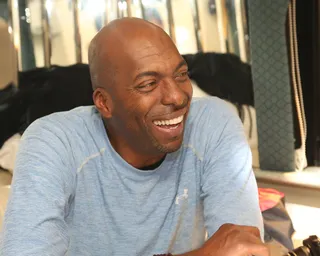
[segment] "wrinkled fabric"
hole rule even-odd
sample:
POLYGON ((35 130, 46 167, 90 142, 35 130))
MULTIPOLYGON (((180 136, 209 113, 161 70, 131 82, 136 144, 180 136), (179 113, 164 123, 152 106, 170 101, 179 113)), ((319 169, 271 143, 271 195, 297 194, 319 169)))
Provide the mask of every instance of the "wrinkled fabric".
POLYGON ((251 166, 251 156, 240 118, 221 100, 212 97, 204 99, 193 99, 188 117, 182 146, 178 151, 168 154, 160 166, 153 170, 142 171, 133 167, 123 160, 110 144, 103 122, 95 107, 81 107, 68 112, 57 113, 36 121, 24 133, 17 158, 12 187, 12 192, 5 216, 3 238, 0 244, 0 256, 64 255, 76 256, 83 255, 97 256, 104 255, 117 256, 128 255, 147 256, 166 253, 179 254, 198 248, 205 242, 207 232, 210 238, 222 224, 227 223, 255 226, 259 228, 263 238, 263 226, 261 213, 259 207, 256 181, 251 166))

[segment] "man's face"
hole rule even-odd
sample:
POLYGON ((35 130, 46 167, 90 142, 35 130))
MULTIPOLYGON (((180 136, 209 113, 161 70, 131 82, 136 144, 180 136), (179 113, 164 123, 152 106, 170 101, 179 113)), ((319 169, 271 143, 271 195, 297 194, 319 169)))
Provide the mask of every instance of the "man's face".
POLYGON ((128 144, 146 153, 168 153, 178 150, 182 142, 185 123, 189 108, 192 95, 192 87, 188 75, 187 65, 169 38, 163 36, 155 40, 154 38, 150 40, 147 39, 137 40, 130 44, 124 54, 119 57, 117 68, 114 89, 112 93, 113 108, 112 119, 113 125, 119 132, 119 136, 124 136, 128 144))

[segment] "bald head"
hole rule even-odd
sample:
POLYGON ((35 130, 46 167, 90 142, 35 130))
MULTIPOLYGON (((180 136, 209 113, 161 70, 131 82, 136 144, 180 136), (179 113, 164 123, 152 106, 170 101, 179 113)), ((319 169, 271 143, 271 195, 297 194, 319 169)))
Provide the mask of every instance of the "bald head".
POLYGON ((151 46, 154 40, 161 40, 164 38, 173 44, 169 36, 159 27, 145 20, 136 18, 125 18, 112 21, 98 32, 91 42, 89 48, 89 57, 88 55, 92 84, 94 89, 101 87, 109 90, 115 82, 115 78, 120 68, 124 63, 129 55, 132 53, 135 47, 139 47, 139 41, 147 40, 151 46), (100 74, 104 73, 104 80, 102 83, 100 74))
POLYGON ((179 126, 176 130, 162 133, 154 123, 155 120, 168 120, 185 116, 189 108, 192 95, 192 87, 188 75, 188 69, 185 61, 179 53, 175 45, 167 34, 159 27, 141 19, 133 18, 125 18, 112 22, 102 29, 94 38, 91 43, 89 53, 89 63, 94 91, 93 96, 94 102, 105 123, 111 143, 118 153, 130 163, 134 163, 134 167, 151 162, 156 159, 162 158, 164 152, 173 152, 182 145, 183 125, 179 126))

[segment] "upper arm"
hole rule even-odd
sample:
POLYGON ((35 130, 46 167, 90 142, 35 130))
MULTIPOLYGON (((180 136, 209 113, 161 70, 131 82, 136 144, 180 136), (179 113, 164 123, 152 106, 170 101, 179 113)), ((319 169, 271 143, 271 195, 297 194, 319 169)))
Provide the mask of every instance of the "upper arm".
POLYGON ((68 158, 68 147, 62 133, 52 126, 40 120, 31 126, 25 133, 22 139, 17 158, 15 167, 11 192, 5 216, 2 243, 0 246, 1 255, 11 256, 12 255, 64 255, 67 249, 68 245, 67 227, 64 219, 68 202, 72 192, 73 179, 70 174, 71 162, 68 158))
POLYGON ((202 175, 202 195, 204 206, 204 211, 205 223, 209 237, 216 232, 222 224, 227 223, 242 225, 254 226, 259 228, 261 232, 261 237, 263 237, 263 227, 262 218, 259 206, 257 186, 254 174, 252 170, 252 162, 251 151, 246 139, 240 119, 234 114, 230 112, 226 115, 220 136, 217 138, 209 137, 204 158, 204 167, 202 175))

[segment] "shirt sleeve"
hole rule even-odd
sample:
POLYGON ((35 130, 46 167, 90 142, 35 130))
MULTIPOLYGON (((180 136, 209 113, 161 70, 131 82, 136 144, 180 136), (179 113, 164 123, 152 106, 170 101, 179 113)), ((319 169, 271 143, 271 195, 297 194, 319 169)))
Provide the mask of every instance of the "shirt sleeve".
MULTIPOLYGON (((263 238, 263 226, 262 215, 260 210, 256 180, 252 168, 252 160, 251 151, 246 139, 243 129, 243 125, 237 115, 230 110, 224 117, 219 124, 222 128, 219 136, 209 136, 204 157, 204 165, 201 183, 201 194, 204 205, 204 214, 206 229, 208 233, 208 237, 211 237, 219 228, 223 224, 228 223, 258 227, 261 234, 261 238, 263 238)), ((213 129, 214 125, 207 125, 213 129)))
POLYGON ((5 256, 17 256, 50 255, 54 256, 65 255, 69 242, 67 227, 65 220, 68 206, 68 200, 71 198, 73 181, 70 170, 71 166, 67 148, 67 141, 63 137, 63 133, 53 124, 39 120, 30 126, 25 133, 22 138, 17 157, 10 197, 8 202, 0 245, 0 255, 5 256))

